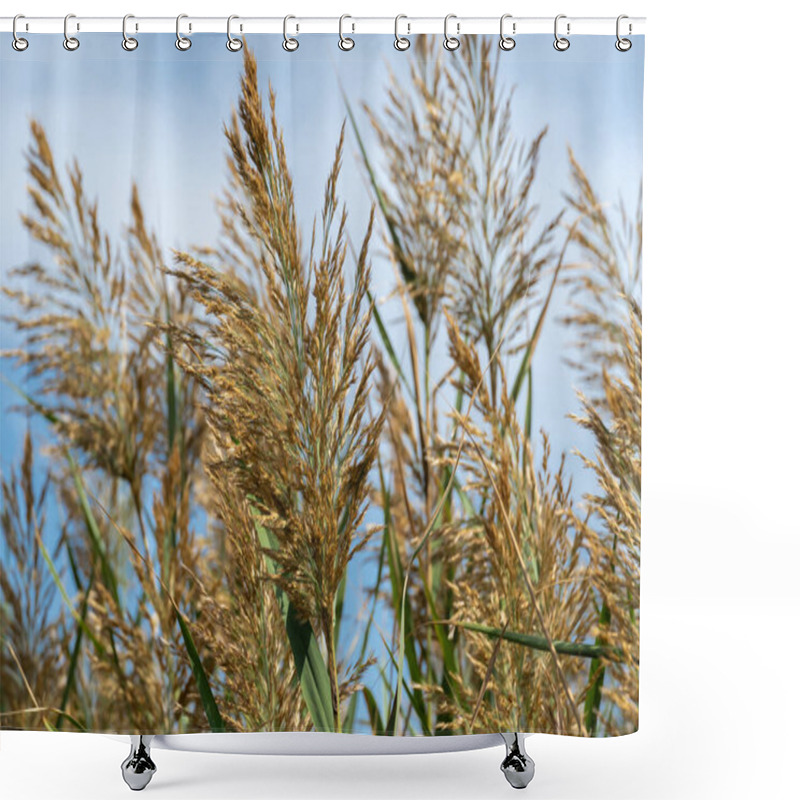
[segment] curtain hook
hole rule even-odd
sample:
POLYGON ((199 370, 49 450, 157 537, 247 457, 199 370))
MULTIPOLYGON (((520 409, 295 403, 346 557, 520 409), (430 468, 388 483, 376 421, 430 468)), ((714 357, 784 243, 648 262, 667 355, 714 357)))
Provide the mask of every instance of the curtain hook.
MULTIPOLYGON (((191 40, 181 34, 180 25, 182 19, 188 18, 188 14, 179 14, 176 19, 176 40, 175 44, 176 48, 182 51, 188 50, 192 44, 191 40)), ((189 28, 191 32, 191 24, 189 28)))
MULTIPOLYGON (((226 47, 231 52, 237 52, 243 47, 243 40, 232 36, 231 29, 231 24, 234 19, 239 19, 238 15, 232 15, 228 17, 227 26, 227 38, 226 47)), ((241 25, 240 30, 241 32, 241 25)))
POLYGON ((122 26, 122 41, 121 45, 125 50, 130 52, 136 50, 139 44, 137 39, 127 35, 127 20, 136 18, 131 14, 127 14, 123 17, 122 26))
MULTIPOLYGON (((506 36, 504 33, 504 23, 506 19, 512 19, 512 14, 503 14, 500 19, 500 37, 499 46, 501 50, 508 51, 513 50, 516 44, 515 39, 511 36, 506 36)), ((516 25, 512 21, 512 33, 516 33, 516 25)))
POLYGON ((29 43, 27 39, 18 36, 17 31, 17 23, 19 19, 25 19, 24 15, 19 14, 14 16, 12 24, 12 36, 13 34, 12 46, 16 51, 21 52, 27 49, 29 43))
MULTIPOLYGON (((351 15, 345 14, 339 18, 339 40, 338 45, 341 50, 345 51, 349 51, 353 49, 355 44, 354 40, 352 38, 343 36, 343 24, 345 19, 352 19, 351 15)), ((351 30, 354 30, 354 24, 351 23, 351 30)))
MULTIPOLYGON (((561 52, 566 51, 570 45, 569 39, 563 36, 560 36, 558 30, 559 20, 563 19, 567 19, 567 15, 560 14, 555 17, 554 30, 555 39, 554 44, 555 49, 561 52)), ((567 36, 570 32, 570 23, 567 21, 567 36)))
MULTIPOLYGON (((402 19, 409 19, 406 15, 399 15, 395 17, 395 38, 394 47, 399 51, 404 51, 410 48, 410 39, 399 36, 399 21, 402 19)), ((408 31, 406 32, 410 33, 410 24, 407 25, 408 31)))
POLYGON ((284 17, 283 30, 283 34, 284 40, 282 44, 284 50, 288 52, 292 52, 298 49, 299 45, 298 39, 288 36, 288 21, 297 19, 293 15, 288 15, 284 17))
MULTIPOLYGON (((457 19, 457 15, 453 14, 448 14, 444 20, 444 36, 443 47, 449 51, 454 51, 458 49, 460 45, 460 40, 455 36, 450 36, 448 33, 448 24, 450 19, 457 19)), ((456 26, 456 33, 459 33, 460 25, 457 21, 456 26)))
MULTIPOLYGON (((79 40, 75 37, 68 34, 68 24, 70 19, 76 19, 76 14, 67 14, 64 19, 64 37, 63 46, 66 50, 71 51, 77 50, 80 44, 79 40)), ((76 30, 79 30, 79 26, 76 22, 76 30)))
MULTIPOLYGON (((616 49, 621 52, 626 52, 631 49, 632 43, 630 39, 625 38, 621 38, 620 31, 620 24, 623 19, 629 19, 628 15, 621 15, 617 18, 616 25, 616 36, 617 40, 615 44, 616 49)), ((628 34, 632 34, 632 26, 629 22, 628 27, 628 34)))

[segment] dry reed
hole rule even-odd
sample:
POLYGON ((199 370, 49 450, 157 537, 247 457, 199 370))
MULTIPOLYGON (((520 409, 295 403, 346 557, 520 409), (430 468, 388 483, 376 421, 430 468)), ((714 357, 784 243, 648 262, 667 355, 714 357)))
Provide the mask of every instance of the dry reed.
POLYGON ((418 37, 408 76, 391 76, 386 107, 365 110, 383 160, 378 171, 350 113, 397 279, 393 296, 401 323, 387 328, 370 289, 371 215, 360 248, 347 247, 347 215, 338 196, 346 130, 338 132, 320 213, 305 248, 274 91, 263 106, 254 55, 246 48, 237 110, 227 128, 229 188, 220 205, 222 242, 166 260, 132 188, 129 220, 120 238, 104 230, 77 163, 60 172, 42 126, 32 122, 28 165, 32 210, 22 221, 44 258, 15 270, 4 290, 21 345, 7 355, 26 376, 27 409, 49 424, 44 475, 36 485, 33 438, 27 436, 20 466, 3 479, 3 570, 0 574, 0 725, 164 733, 200 730, 357 730, 364 707, 373 733, 473 733, 517 729, 589 735, 628 733, 638 725, 641 380, 641 218, 611 217, 572 153, 572 189, 563 212, 543 221, 535 200, 546 129, 522 139, 511 132, 512 89, 502 82, 493 40, 466 37, 458 54, 443 54, 432 39, 418 37), (590 434, 594 451, 578 454, 595 487, 576 497, 565 453, 553 453, 547 431, 533 432, 531 363, 556 290, 571 303, 560 321, 576 334, 571 359, 581 411, 572 420, 590 434), (383 615, 371 606, 359 650, 345 653, 339 642, 348 572, 356 555, 379 539, 372 600, 382 600, 393 628, 375 654, 383 615), (384 515, 380 537, 365 523, 369 508, 384 515), (63 512, 57 524, 45 513, 50 496, 63 512))

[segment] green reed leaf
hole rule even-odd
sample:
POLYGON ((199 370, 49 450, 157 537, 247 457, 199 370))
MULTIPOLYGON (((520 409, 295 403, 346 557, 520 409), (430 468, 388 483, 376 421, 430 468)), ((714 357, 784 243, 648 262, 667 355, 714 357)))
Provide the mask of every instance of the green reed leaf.
MULTIPOLYGON (((501 637, 506 640, 537 650, 549 652, 550 648, 546 637, 535 634, 524 634, 492 627, 476 623, 452 621, 449 623, 475 632, 482 633, 491 638, 501 637)), ((589 644, 560 641, 553 641, 554 650, 560 654, 591 658, 604 658, 614 661, 621 661, 622 654, 619 649, 595 644, 589 644)))
POLYGON ((191 663, 193 674, 198 687, 203 707, 212 732, 225 732, 225 726, 215 700, 204 668, 189 628, 182 614, 173 602, 174 608, 189 659, 191 663))
MULTIPOLYGON (((275 586, 275 593, 281 610, 303 697, 316 730, 326 732, 335 732, 335 725, 331 681, 328 671, 312 627, 308 621, 300 621, 290 600, 280 588, 275 586)), ((258 523, 254 523, 262 548, 276 549, 279 544, 270 531, 258 523)), ((274 573, 276 566, 268 555, 264 554, 268 570, 274 573)), ((251 512, 254 518, 256 514, 251 508, 251 512)))
MULTIPOLYGON (((396 731, 400 701, 400 677, 403 669, 402 664, 407 664, 411 681, 415 683, 423 682, 422 672, 413 643, 412 617, 409 599, 403 591, 404 573, 400 560, 399 545, 394 527, 391 523, 390 498, 381 470, 380 476, 385 522, 387 526, 389 556, 388 561, 393 608, 395 616, 400 622, 400 667, 398 667, 398 687, 386 727, 396 731), (411 647, 406 647, 406 639, 412 639, 411 647)), ((422 693, 418 688, 408 694, 413 708, 418 715, 425 735, 430 735, 431 728, 426 705, 422 693)))
POLYGON ((378 329, 379 334, 387 354, 399 377, 410 393, 411 387, 403 371, 377 305, 370 290, 367 295, 372 307, 372 313, 378 329))
POLYGON ((523 358, 514 381, 511 392, 511 399, 516 402, 531 363, 541 332, 562 265, 564 252, 563 251, 556 265, 546 298, 538 317, 532 333, 524 352, 523 358))
POLYGON ((108 558, 100 530, 87 496, 79 468, 71 453, 67 449, 66 456, 77 494, 80 508, 84 518, 94 552, 99 560, 104 583, 111 593, 117 607, 121 608, 118 586, 116 576, 108 558))
MULTIPOLYGON (((70 451, 66 449, 66 456, 78 497, 79 503, 90 538, 93 549, 100 562, 103 578, 117 606, 121 607, 116 577, 107 556, 104 544, 96 521, 88 499, 78 466, 70 451)), ((3 375, 4 381, 26 401, 28 405, 49 422, 54 425, 60 424, 59 418, 48 409, 3 375)))
POLYGON ((78 625, 75 636, 75 641, 71 650, 67 674, 67 678, 59 708, 60 712, 55 727, 59 730, 65 717, 68 717, 66 710, 70 695, 74 687, 77 664, 81 648, 89 597, 93 586, 94 578, 94 572, 92 572, 81 606, 80 615, 81 624, 78 625))
MULTIPOLYGON (((602 690, 605 674, 605 666, 603 660, 599 658, 593 658, 590 665, 589 684, 584 704, 584 725, 589 736, 595 736, 602 697, 602 690)), ((604 601, 600 614, 599 621, 601 629, 609 624, 611 615, 607 601, 604 601)), ((595 643, 599 646, 603 646, 603 638, 599 634, 595 643)))
POLYGON ((311 625, 308 621, 302 622, 297 619, 294 606, 288 602, 284 619, 288 636, 301 686, 303 696, 316 729, 325 732, 335 732, 334 712, 331 691, 330 677, 311 625))
POLYGON ((95 646, 98 655, 104 656, 106 651, 105 647, 95 635, 86 623, 84 618, 76 611, 60 577, 48 549, 39 535, 37 533, 37 542, 55 584, 61 595, 68 610, 80 628, 89 638, 95 646))
POLYGON ((388 209, 384 195, 377 182, 376 175, 367 154, 366 148, 360 133, 355 116, 349 103, 345 96, 344 100, 348 116, 353 127, 359 149, 369 176, 370 182, 377 199, 379 207, 386 223, 403 278, 409 285, 414 285, 416 281, 416 274, 408 264, 403 252, 401 241, 388 209))
POLYGON ((385 735, 386 731, 378 706, 373 694, 369 688, 365 687, 362 691, 366 704, 371 727, 374 734, 385 735))

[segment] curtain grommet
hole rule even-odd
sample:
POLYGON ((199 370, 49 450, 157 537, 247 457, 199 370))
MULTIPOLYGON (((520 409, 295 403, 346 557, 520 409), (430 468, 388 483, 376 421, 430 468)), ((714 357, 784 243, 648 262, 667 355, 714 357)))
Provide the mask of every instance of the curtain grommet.
MULTIPOLYGON (((243 40, 232 35, 231 26, 232 21, 240 18, 236 15, 232 15, 228 17, 227 24, 227 35, 226 48, 231 52, 239 52, 243 46, 243 40)), ((240 33, 241 31, 241 25, 240 27, 240 33)))
POLYGON ((288 24, 289 20, 294 20, 297 18, 291 15, 284 16, 283 31, 283 35, 284 39, 282 43, 283 49, 288 52, 295 52, 299 47, 299 39, 288 36, 288 24))
MULTIPOLYGON (((339 20, 339 39, 338 46, 343 52, 348 52, 354 49, 355 43, 353 38, 344 36, 343 30, 344 20, 353 18, 348 14, 343 14, 339 20)), ((351 22, 351 30, 354 30, 354 26, 351 22)))
MULTIPOLYGON (((620 30, 620 24, 623 19, 629 19, 628 15, 621 15, 617 18, 616 25, 616 37, 615 48, 620 52, 628 52, 632 47, 632 43, 630 39, 621 37, 620 30)), ((630 23, 628 25, 628 34, 630 35, 632 31, 632 27, 630 23)))
POLYGON ((17 24, 19 19, 25 19, 24 15, 19 14, 14 16, 12 24, 12 46, 15 51, 22 52, 28 48, 29 44, 28 40, 18 35, 17 30, 17 24))
POLYGON ((128 36, 127 31, 127 20, 136 18, 131 14, 127 14, 123 17, 122 26, 122 40, 121 44, 122 48, 128 52, 131 52, 137 49, 139 44, 138 39, 128 36))
MULTIPOLYGON (((182 35, 180 28, 181 20, 188 18, 188 14, 179 14, 176 19, 176 40, 175 45, 177 49, 184 52, 190 49, 192 45, 191 39, 182 35)), ((190 26, 190 32, 191 30, 191 24, 190 26)))
MULTIPOLYGON (((448 24, 451 19, 457 19, 457 15, 453 14, 448 14, 444 19, 444 36, 443 47, 450 52, 457 50, 460 46, 460 39, 456 36, 450 36, 448 32, 448 24)), ((456 33, 459 34, 460 23, 456 22, 456 33)))
POLYGON ((554 47, 558 52, 563 52, 570 48, 570 42, 567 37, 570 33, 570 24, 568 20, 566 30, 566 36, 561 36, 558 29, 560 19, 567 19, 567 15, 560 14, 555 17, 554 26, 554 37, 555 35, 554 47))
MULTIPOLYGON (((506 52, 513 50, 516 46, 516 42, 513 36, 507 36, 504 32, 504 24, 506 19, 512 19, 512 14, 503 14, 500 19, 500 36, 499 45, 500 49, 506 52)), ((516 32, 516 25, 512 21, 512 34, 516 32)))
MULTIPOLYGON (((77 50, 80 45, 80 41, 77 37, 69 35, 68 26, 69 20, 77 18, 75 14, 67 14, 64 19, 64 36, 63 47, 70 52, 77 50)), ((76 30, 80 29, 76 22, 76 30)))
MULTIPOLYGON (((402 52, 408 50, 411 44, 410 39, 399 35, 399 21, 402 19, 407 19, 407 15, 402 15, 402 14, 395 17, 395 33, 394 31, 395 38, 394 45, 395 49, 402 52)), ((410 24, 406 26, 410 34, 410 24)))

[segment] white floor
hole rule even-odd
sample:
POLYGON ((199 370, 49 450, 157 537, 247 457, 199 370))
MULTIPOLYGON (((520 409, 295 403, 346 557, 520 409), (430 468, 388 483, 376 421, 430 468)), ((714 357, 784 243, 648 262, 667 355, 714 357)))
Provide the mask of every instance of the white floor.
MULTIPOLYGON (((545 800, 563 799, 622 800, 765 797, 774 800, 797 797, 796 765, 800 711, 796 686, 797 646, 792 639, 800 609, 792 599, 781 609, 775 604, 754 605, 648 606, 642 668, 642 730, 636 735, 614 740, 582 740, 536 735, 527 741, 538 768, 527 795, 545 800)), ((144 796, 167 800, 251 798, 385 798, 485 800, 512 796, 498 767, 504 750, 500 747, 481 751, 431 755, 323 757, 230 756, 154 751, 158 771, 144 796)), ((95 735, 4 732, 0 737, 0 793, 4 800, 73 799, 88 800, 130 796, 118 769, 128 749, 123 743, 95 735)))

